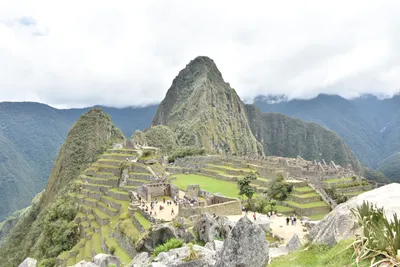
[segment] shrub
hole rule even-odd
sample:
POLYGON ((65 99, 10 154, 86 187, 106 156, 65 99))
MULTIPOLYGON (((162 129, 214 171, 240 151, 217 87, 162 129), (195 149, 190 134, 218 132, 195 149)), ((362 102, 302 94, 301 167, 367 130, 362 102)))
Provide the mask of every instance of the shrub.
POLYGON ((182 247, 184 243, 184 241, 179 239, 173 238, 171 239, 170 239, 163 244, 156 247, 153 252, 153 256, 157 256, 159 253, 163 252, 167 252, 172 249, 182 247))
POLYGON ((151 151, 144 151, 142 155, 142 157, 150 157, 152 155, 151 151))
POLYGON ((387 266, 396 266, 400 260, 399 250, 400 252, 400 221, 395 213, 393 216, 393 220, 389 220, 386 216, 383 208, 378 208, 374 205, 364 201, 363 204, 355 209, 351 210, 357 220, 363 231, 363 236, 357 238, 357 239, 353 244, 357 258, 357 262, 367 259, 371 261, 371 266, 377 266, 381 263, 391 264, 387 266), (383 260, 379 260, 379 262, 375 262, 376 260, 383 258, 383 260))
POLYGON ((189 248, 189 255, 187 257, 183 258, 183 261, 188 262, 194 260, 196 260, 200 258, 200 253, 193 248, 193 244, 191 243, 188 244, 189 248))
POLYGON ((334 189, 327 189, 325 190, 330 197, 338 203, 336 204, 340 204, 345 202, 349 199, 348 196, 347 196, 342 193, 338 192, 334 189))
POLYGON ((39 267, 51 267, 55 266, 56 262, 56 259, 54 258, 47 258, 49 259, 45 259, 40 262, 38 266, 39 267))
POLYGON ((174 151, 168 158, 169 163, 173 163, 177 158, 183 158, 189 156, 201 155, 205 155, 205 151, 206 152, 204 148, 188 147, 183 147, 174 151))
POLYGON ((109 250, 111 255, 114 255, 116 250, 115 246, 110 246, 109 250))
POLYGON ((285 200, 293 190, 293 185, 286 182, 283 176, 283 174, 279 173, 276 180, 272 182, 268 189, 266 191, 270 198, 281 201, 285 200))

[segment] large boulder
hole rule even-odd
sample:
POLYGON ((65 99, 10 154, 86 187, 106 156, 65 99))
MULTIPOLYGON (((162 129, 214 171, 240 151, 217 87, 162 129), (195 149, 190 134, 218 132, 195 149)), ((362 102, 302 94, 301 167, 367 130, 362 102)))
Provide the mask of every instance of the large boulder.
POLYGON ((251 222, 246 215, 239 220, 226 239, 220 256, 215 267, 264 267, 268 264, 269 254, 269 248, 264 231, 257 225, 251 222))
POLYGON ((145 266, 145 264, 149 259, 150 258, 149 253, 145 252, 143 252, 139 254, 132 260, 130 267, 141 267, 145 266))
POLYGON ((172 238, 178 238, 175 228, 168 224, 160 224, 153 229, 144 240, 142 240, 138 246, 138 250, 141 251, 152 252, 156 246, 157 246, 164 243, 168 240, 172 238))
POLYGON ((106 254, 98 254, 93 258, 92 262, 96 265, 100 267, 108 267, 108 266, 113 264, 117 266, 118 267, 120 266, 120 260, 118 257, 106 254))
POLYGON ((393 214, 396 213, 400 215, 400 207, 398 203, 400 203, 400 184, 396 183, 393 183, 364 193, 357 196, 344 203, 339 205, 327 215, 327 216, 311 229, 310 234, 311 240, 315 243, 322 243, 330 245, 334 245, 341 240, 349 238, 361 233, 360 228, 354 216, 351 211, 352 208, 355 208, 360 205, 365 201, 376 204, 379 207, 383 207, 388 218, 392 218, 393 214))
POLYGON ((193 250, 199 254, 199 258, 188 261, 187 257, 189 256, 190 252, 190 247, 186 246, 179 248, 173 249, 167 252, 161 253, 153 260, 162 266, 175 267, 211 267, 215 266, 216 261, 217 257, 217 253, 214 251, 198 245, 193 245, 193 250))
POLYGON ((37 265, 37 260, 32 258, 27 258, 18 266, 21 267, 36 267, 37 265))
POLYGON ((300 239, 297 234, 294 234, 290 240, 288 242, 286 246, 289 252, 295 251, 296 250, 302 247, 302 243, 301 243, 300 239))
POLYGON ((215 218, 208 213, 203 213, 196 222, 193 230, 199 234, 199 239, 205 242, 205 243, 210 242, 217 238, 226 239, 230 231, 234 227, 235 223, 231 221, 226 217, 222 216, 216 216, 215 218))

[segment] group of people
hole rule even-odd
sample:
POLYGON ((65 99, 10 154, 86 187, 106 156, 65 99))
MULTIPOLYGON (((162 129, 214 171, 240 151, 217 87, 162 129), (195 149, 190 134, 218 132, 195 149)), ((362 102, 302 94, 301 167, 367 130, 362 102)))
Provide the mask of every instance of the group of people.
POLYGON ((287 226, 288 225, 289 225, 291 221, 292 226, 293 225, 296 225, 297 221, 297 218, 295 214, 291 216, 289 218, 289 215, 286 219, 287 226))
POLYGON ((172 200, 167 200, 164 196, 162 200, 162 201, 159 202, 158 198, 153 198, 151 202, 149 203, 145 203, 147 202, 143 201, 141 196, 137 194, 137 197, 140 202, 140 207, 144 210, 149 213, 150 216, 157 216, 157 205, 159 212, 165 210, 166 206, 172 206, 171 209, 171 215, 175 215, 175 209, 174 211, 173 205, 178 206, 179 198, 175 196, 172 200))

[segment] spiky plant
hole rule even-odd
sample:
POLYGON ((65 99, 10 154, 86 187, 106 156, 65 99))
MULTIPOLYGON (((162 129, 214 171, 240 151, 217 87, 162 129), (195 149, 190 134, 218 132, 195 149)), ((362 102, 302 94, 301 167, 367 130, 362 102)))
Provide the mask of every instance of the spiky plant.
POLYGON ((355 252, 357 267, 359 262, 368 259, 371 261, 371 266, 378 266, 383 263, 388 264, 385 266, 399 266, 400 260, 399 254, 400 246, 400 222, 396 214, 393 215, 393 220, 389 220, 385 215, 383 208, 378 208, 374 205, 364 201, 363 204, 355 209, 351 210, 362 229, 363 235, 358 237, 354 243, 352 244, 355 252))
POLYGON ((193 244, 191 243, 188 244, 189 248, 189 255, 184 258, 183 261, 188 262, 194 260, 196 260, 200 258, 200 253, 196 250, 193 248, 193 244))

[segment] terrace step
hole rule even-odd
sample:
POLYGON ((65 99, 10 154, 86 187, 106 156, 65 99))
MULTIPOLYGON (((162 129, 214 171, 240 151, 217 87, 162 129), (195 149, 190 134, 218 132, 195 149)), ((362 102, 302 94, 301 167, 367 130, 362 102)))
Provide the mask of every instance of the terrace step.
POLYGON ((119 188, 121 189, 120 190, 127 192, 134 191, 136 191, 137 186, 123 186, 119 188))
POLYGON ((122 162, 123 161, 111 159, 100 159, 96 162, 102 165, 113 166, 119 166, 117 167, 121 166, 122 162))
POLYGON ((294 193, 299 195, 304 194, 314 193, 315 192, 314 189, 313 189, 310 187, 295 187, 294 189, 294 193))
POLYGON ((103 238, 108 249, 111 247, 114 247, 115 249, 115 255, 120 258, 121 262, 125 262, 125 264, 129 264, 132 260, 132 258, 129 254, 129 253, 124 250, 117 241, 116 239, 110 237, 110 230, 108 225, 104 225, 101 229, 101 237, 103 238))
POLYGON ((90 183, 91 184, 104 185, 111 186, 113 187, 118 186, 119 179, 117 178, 101 178, 88 176, 84 175, 80 175, 81 180, 85 183, 86 182, 90 183))
POLYGON ((112 188, 105 192, 106 195, 115 199, 126 201, 130 201, 129 191, 121 191, 117 189, 119 188, 112 188))
POLYGON ((137 150, 129 149, 107 149, 107 154, 127 154, 132 155, 137 154, 138 151, 137 150))
POLYGON ((127 182, 127 184, 125 185, 129 186, 133 186, 137 187, 144 184, 148 183, 148 181, 146 180, 138 180, 128 179, 127 182))
POLYGON ((150 173, 140 173, 130 172, 129 175, 130 178, 133 179, 149 181, 151 180, 152 176, 150 173))

